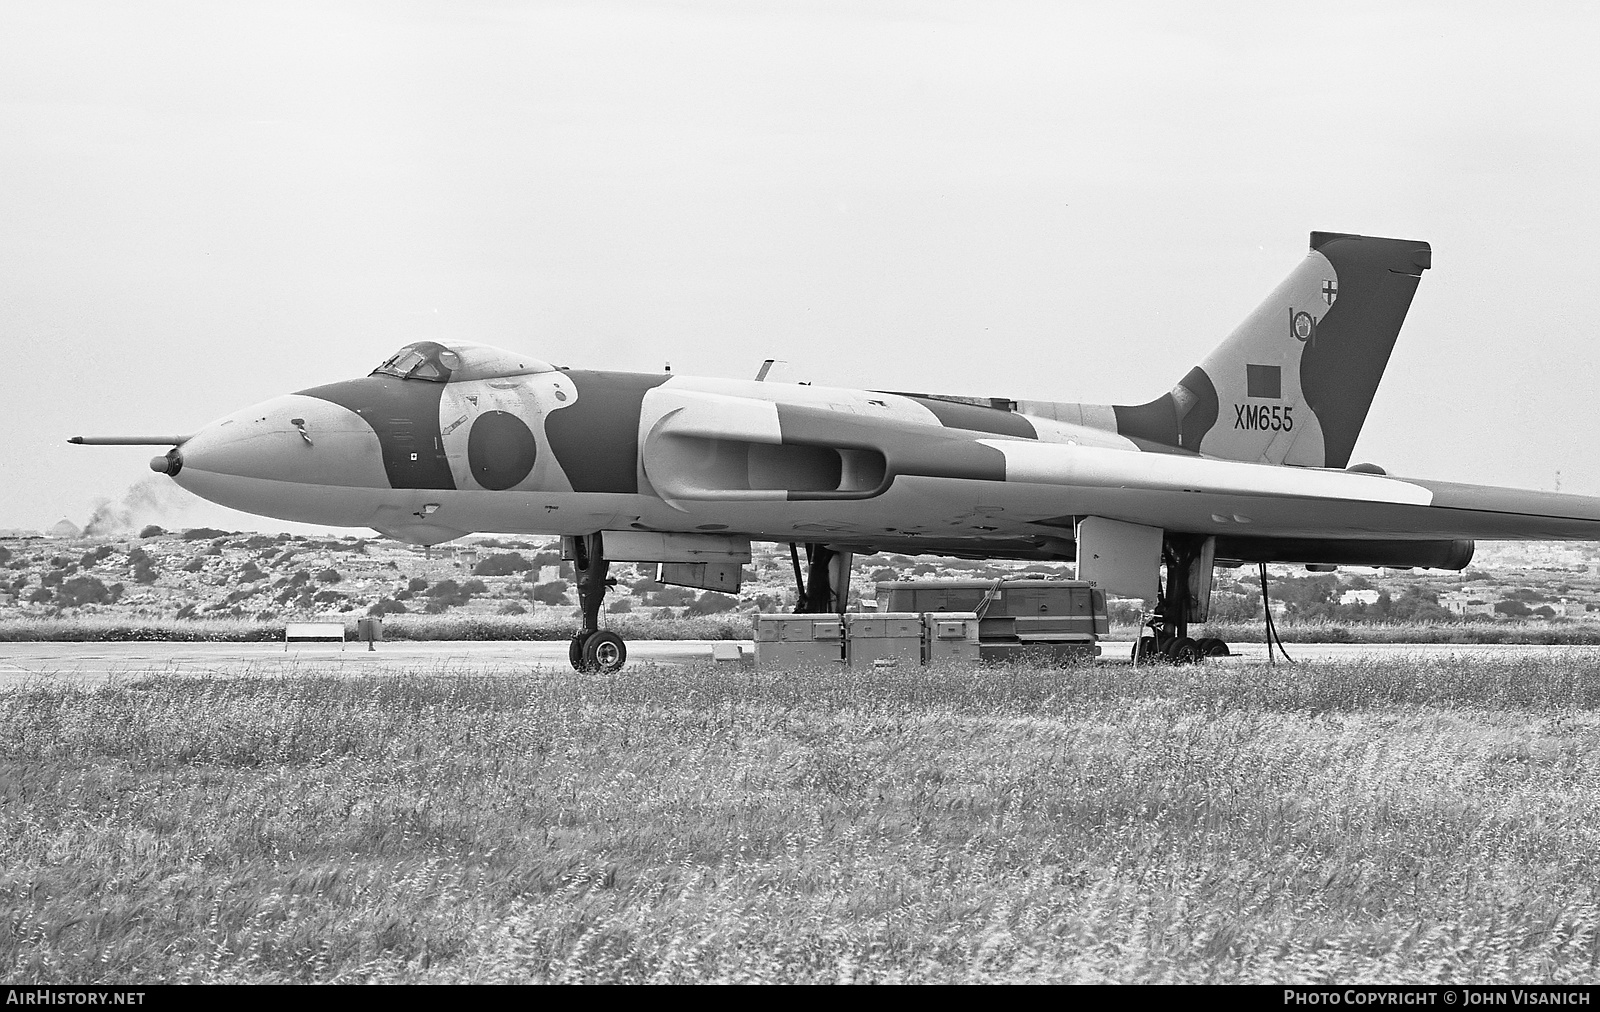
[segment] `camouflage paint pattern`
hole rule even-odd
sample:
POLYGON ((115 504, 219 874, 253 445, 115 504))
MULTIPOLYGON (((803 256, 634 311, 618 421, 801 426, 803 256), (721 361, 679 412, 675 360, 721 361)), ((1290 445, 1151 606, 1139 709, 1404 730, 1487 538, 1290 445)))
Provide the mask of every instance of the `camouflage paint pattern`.
POLYGON ((497 348, 425 342, 404 349, 372 375, 277 398, 213 423, 173 451, 183 461, 173 480, 224 505, 293 520, 375 528, 405 540, 431 544, 474 531, 574 535, 603 530, 732 532, 758 539, 816 542, 844 551, 935 552, 973 557, 1073 558, 1075 519, 1098 516, 1190 535, 1217 536, 1219 559, 1461 566, 1469 559, 1471 538, 1600 538, 1600 499, 1459 485, 1344 470, 1421 274, 1432 263, 1427 243, 1313 232, 1311 253, 1228 338, 1163 395, 1142 405, 1093 405, 901 393, 683 376, 562 369, 497 348))

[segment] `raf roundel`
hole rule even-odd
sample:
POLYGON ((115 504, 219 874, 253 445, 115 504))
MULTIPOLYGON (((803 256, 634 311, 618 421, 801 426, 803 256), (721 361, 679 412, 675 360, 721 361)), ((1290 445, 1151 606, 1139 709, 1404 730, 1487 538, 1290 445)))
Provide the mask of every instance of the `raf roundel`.
POLYGON ((483 487, 492 490, 504 490, 516 485, 527 477, 534 465, 537 451, 535 437, 526 424, 515 415, 500 411, 488 411, 474 421, 468 439, 468 462, 474 480, 483 487))

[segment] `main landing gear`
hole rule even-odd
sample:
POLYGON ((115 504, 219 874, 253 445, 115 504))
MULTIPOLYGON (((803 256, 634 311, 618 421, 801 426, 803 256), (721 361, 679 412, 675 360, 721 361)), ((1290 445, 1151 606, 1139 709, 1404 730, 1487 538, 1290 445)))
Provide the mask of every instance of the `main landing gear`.
POLYGON ((623 667, 627 657, 626 645, 621 636, 612 631, 599 629, 598 622, 601 607, 606 591, 616 585, 616 579, 608 577, 609 563, 603 556, 601 536, 597 533, 574 538, 575 548, 573 561, 578 596, 582 614, 582 627, 569 643, 569 661, 577 671, 613 672, 623 667))
POLYGON ((1191 638, 1172 629, 1158 612, 1146 621, 1145 628, 1149 631, 1140 637, 1133 649, 1134 663, 1146 663, 1157 660, 1180 664, 1195 663, 1206 657, 1227 656, 1232 654, 1228 644, 1219 638, 1209 637, 1191 638))
POLYGON ((1213 562, 1214 541, 1200 537, 1169 535, 1163 544, 1162 559, 1165 572, 1160 599, 1153 614, 1144 624, 1146 630, 1133 645, 1132 657, 1135 664, 1161 660, 1177 664, 1193 664, 1206 657, 1227 656, 1232 652, 1223 640, 1212 637, 1191 638, 1188 634, 1189 621, 1204 621, 1208 611, 1213 562))
POLYGON ((837 551, 819 543, 806 543, 807 566, 803 576, 797 544, 791 542, 789 547, 797 586, 796 614, 813 614, 844 613, 847 604, 853 553, 837 551))

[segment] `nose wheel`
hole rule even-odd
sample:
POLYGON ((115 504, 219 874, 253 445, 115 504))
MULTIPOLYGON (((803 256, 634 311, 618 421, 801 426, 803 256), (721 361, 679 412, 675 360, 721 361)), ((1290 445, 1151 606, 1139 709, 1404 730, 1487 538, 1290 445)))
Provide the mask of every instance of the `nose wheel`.
POLYGON ((621 669, 626 662, 627 652, 625 642, 621 636, 611 630, 600 630, 589 634, 576 636, 569 646, 569 659, 576 670, 590 672, 610 673, 621 669))
POLYGON ((609 630, 602 630, 589 637, 584 646, 584 658, 586 666, 591 670, 606 672, 616 671, 624 665, 627 655, 625 643, 621 636, 609 630))

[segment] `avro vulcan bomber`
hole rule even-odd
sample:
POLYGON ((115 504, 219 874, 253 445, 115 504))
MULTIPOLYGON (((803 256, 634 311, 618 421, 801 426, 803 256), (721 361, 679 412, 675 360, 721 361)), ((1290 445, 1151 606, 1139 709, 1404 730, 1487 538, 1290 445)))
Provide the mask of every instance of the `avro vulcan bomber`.
POLYGON ((1431 250, 1425 242, 1314 231, 1308 256, 1225 341, 1157 398, 1138 405, 1092 405, 567 368, 492 346, 422 341, 402 348, 367 376, 278 396, 210 423, 188 437, 76 437, 73 442, 170 444, 150 465, 203 498, 248 512, 305 523, 368 527, 403 541, 430 546, 475 532, 559 535, 577 570, 584 627, 570 646, 575 667, 612 669, 624 663, 625 645, 598 624, 609 562, 660 562, 667 581, 736 592, 752 539, 790 544, 804 612, 843 611, 852 555, 887 551, 984 559, 1077 560, 1080 575, 1110 593, 1149 600, 1162 646, 1183 648, 1188 624, 1206 618, 1214 566, 1265 562, 1463 569, 1475 539, 1600 539, 1600 498, 1402 478, 1349 459, 1431 250))

